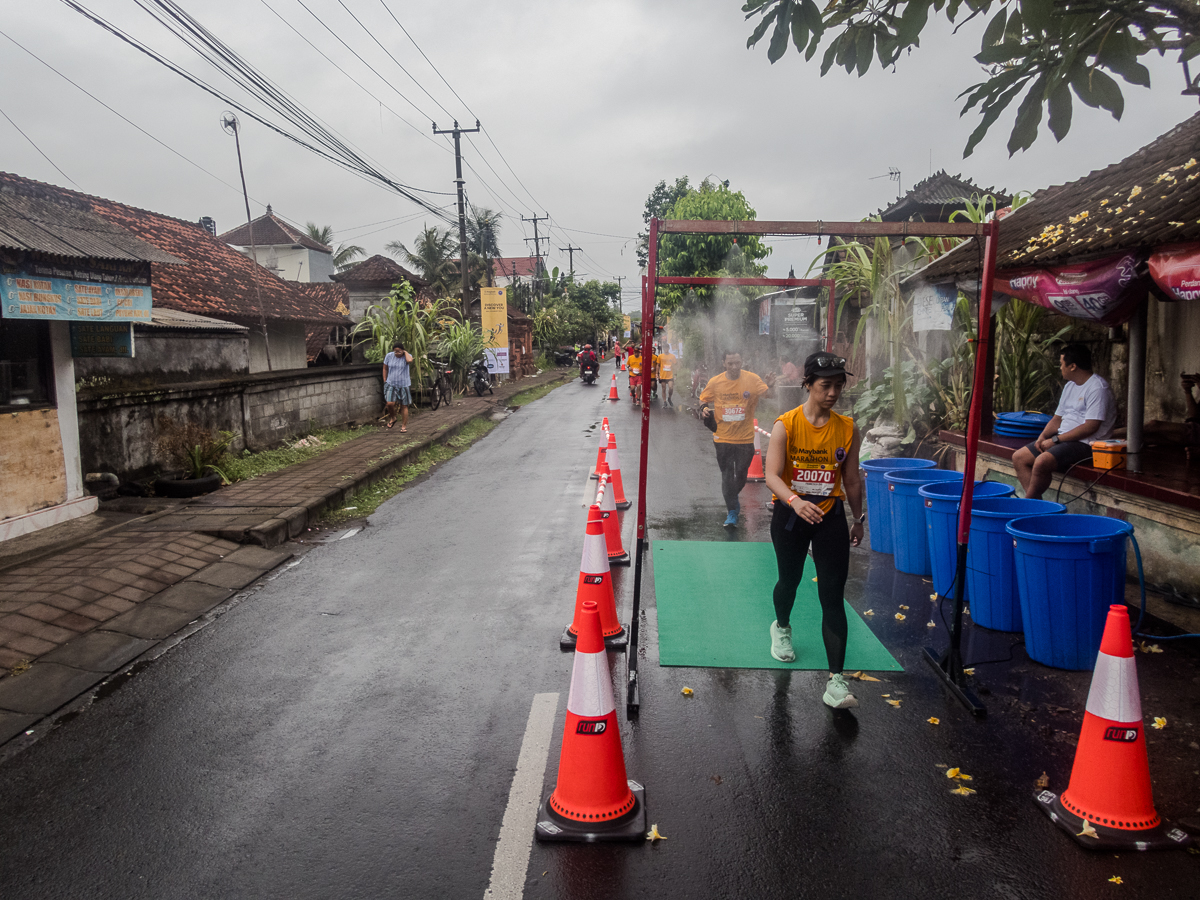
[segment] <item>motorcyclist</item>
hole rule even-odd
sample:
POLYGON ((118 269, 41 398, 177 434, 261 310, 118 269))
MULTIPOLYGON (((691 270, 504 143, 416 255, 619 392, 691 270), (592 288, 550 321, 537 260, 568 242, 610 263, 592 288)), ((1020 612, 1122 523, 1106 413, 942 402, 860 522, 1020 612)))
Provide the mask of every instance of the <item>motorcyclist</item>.
POLYGON ((599 370, 599 360, 590 342, 584 346, 583 350, 579 352, 577 359, 580 369, 580 377, 589 369, 599 370))

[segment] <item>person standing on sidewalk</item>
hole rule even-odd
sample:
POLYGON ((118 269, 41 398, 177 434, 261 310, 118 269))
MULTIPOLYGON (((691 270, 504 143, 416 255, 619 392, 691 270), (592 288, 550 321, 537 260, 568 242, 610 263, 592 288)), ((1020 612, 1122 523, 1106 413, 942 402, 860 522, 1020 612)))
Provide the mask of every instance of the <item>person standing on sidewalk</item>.
POLYGON ((863 485, 859 463, 860 435, 852 419, 832 411, 846 383, 845 359, 826 353, 816 353, 806 359, 802 384, 809 390, 805 403, 781 415, 774 424, 765 465, 765 480, 774 495, 771 536, 777 558, 778 580, 772 596, 777 619, 769 626, 771 656, 783 662, 794 661, 790 617, 811 544, 815 564, 822 617, 822 632, 830 674, 822 701, 836 710, 858 706, 843 676, 848 630, 848 623, 843 600, 851 547, 860 545, 864 534, 863 485), (855 522, 848 532, 844 508, 847 501, 855 522))
POLYGON ((411 402, 411 384, 410 365, 413 357, 403 347, 400 342, 395 342, 393 350, 384 357, 382 370, 384 385, 385 415, 388 417, 387 428, 392 428, 396 420, 396 405, 400 404, 402 421, 400 432, 407 432, 407 424, 411 402))
POLYGON ((700 395, 702 418, 716 418, 714 441, 718 465, 722 475, 722 493, 727 509, 724 527, 736 527, 740 508, 739 494, 746 481, 749 466, 753 457, 753 420, 757 402, 771 390, 771 385, 752 372, 743 371, 740 351, 726 350, 723 356, 724 372, 711 378, 700 395))

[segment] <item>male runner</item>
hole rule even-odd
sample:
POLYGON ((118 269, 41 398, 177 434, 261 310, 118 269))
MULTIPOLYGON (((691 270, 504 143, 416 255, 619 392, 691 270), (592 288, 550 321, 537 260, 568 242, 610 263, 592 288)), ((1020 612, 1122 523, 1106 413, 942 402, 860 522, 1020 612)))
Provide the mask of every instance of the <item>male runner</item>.
POLYGON ((660 396, 665 407, 673 407, 673 385, 677 361, 668 342, 666 351, 658 356, 658 378, 660 386, 660 396))
POLYGON ((769 376, 771 383, 765 382, 754 373, 742 370, 741 354, 735 350, 726 350, 723 357, 725 371, 711 378, 700 396, 702 417, 714 415, 717 423, 714 439, 717 460, 722 476, 722 493, 727 509, 724 527, 736 527, 740 508, 739 493, 745 485, 749 466, 753 456, 753 420, 758 400, 771 391, 774 375, 769 376))
POLYGON ((642 365, 641 349, 636 342, 627 347, 627 358, 628 378, 630 394, 635 406, 640 406, 642 394, 642 379, 641 375, 642 365))

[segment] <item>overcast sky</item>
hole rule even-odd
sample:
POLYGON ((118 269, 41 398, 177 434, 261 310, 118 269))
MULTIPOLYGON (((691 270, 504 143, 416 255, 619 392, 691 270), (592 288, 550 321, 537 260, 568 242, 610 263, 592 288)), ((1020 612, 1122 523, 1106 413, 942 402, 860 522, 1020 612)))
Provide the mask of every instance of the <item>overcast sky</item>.
MULTIPOLYGON (((550 214, 549 265, 568 266, 562 247, 574 244, 576 274, 607 279, 623 274, 627 308, 633 306, 638 274, 634 245, 646 196, 658 181, 686 174, 696 183, 709 174, 744 192, 761 219, 859 219, 893 200, 898 185, 882 175, 899 168, 904 190, 939 168, 1012 192, 1071 180, 1121 159, 1197 111, 1196 99, 1179 96, 1183 74, 1173 61, 1152 62, 1153 91, 1128 87, 1123 121, 1076 103, 1075 125, 1060 145, 1044 130, 1032 149, 1009 160, 1005 148, 1012 115, 1006 115, 967 161, 961 151, 978 118, 958 118, 958 94, 980 78, 976 22, 952 36, 942 20, 927 29, 922 48, 885 73, 876 66, 862 79, 836 70, 825 77, 793 51, 773 66, 765 59, 765 42, 750 50, 739 0, 596 0, 586 3, 496 0, 385 1, 461 99, 457 99, 377 0, 302 0, 331 30, 371 65, 361 62, 295 0, 177 0, 199 21, 398 181, 431 191, 453 192, 454 162, 448 139, 430 136, 431 118, 442 128, 479 117, 501 155, 482 134, 463 142, 469 200, 505 213, 500 243, 506 255, 526 255, 533 228, 518 217, 550 214), (271 8, 362 84, 354 84, 271 12, 271 8), (408 78, 346 10, 347 6, 417 81, 408 78)), ((53 161, 53 165, 0 116, 0 169, 190 220, 212 215, 223 232, 245 220, 233 141, 219 126, 225 103, 201 91, 56 0, 0 0, 0 30, 208 173, 164 149, 0 35, 0 108, 53 161)), ((242 116, 246 179, 256 217, 267 205, 292 222, 314 221, 376 254, 391 240, 411 241, 431 217, 409 201, 323 160, 242 116)), ((130 0, 79 0, 86 6, 233 96, 244 96, 130 0)), ((776 240, 770 273, 802 272, 818 251, 811 239, 776 240)), ((427 194, 438 206, 454 196, 427 194)))

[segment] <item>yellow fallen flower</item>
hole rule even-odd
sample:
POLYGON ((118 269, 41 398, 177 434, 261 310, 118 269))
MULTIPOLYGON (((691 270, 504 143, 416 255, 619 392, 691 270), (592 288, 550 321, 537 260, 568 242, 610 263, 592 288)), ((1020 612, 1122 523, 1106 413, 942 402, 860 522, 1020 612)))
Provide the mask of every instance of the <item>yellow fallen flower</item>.
POLYGON ((931 628, 937 628, 937 623, 933 620, 931 620, 926 623, 926 627, 931 628))
POLYGON ((900 604, 899 607, 900 610, 908 610, 909 606, 908 605, 900 604))
POLYGON ((936 717, 931 717, 926 721, 930 724, 935 726, 940 724, 940 719, 936 717))
POLYGON ((906 616, 902 613, 896 613, 894 618, 899 621, 902 621, 906 619, 906 616))
POLYGON ((689 687, 685 686, 681 689, 681 693, 685 696, 692 696, 695 692, 689 687))
POLYGON ((1160 646, 1156 644, 1147 645, 1144 641, 1140 643, 1140 648, 1143 653, 1164 653, 1160 646))
POLYGON ((976 793, 976 791, 961 785, 960 785, 952 789, 950 793, 962 796, 968 796, 976 793))
POLYGON ((1043 789, 1049 786, 1049 780, 1047 772, 1043 772, 1041 776, 1036 780, 1036 785, 1039 789, 1043 789))
POLYGON ((1082 830, 1075 836, 1083 836, 1093 838, 1098 840, 1099 836, 1093 826, 1085 818, 1082 823, 1082 830))
POLYGON ((936 602, 938 598, 938 594, 936 592, 930 594, 929 598, 931 602, 936 602))
POLYGON ((975 675, 975 668, 973 667, 963 668, 964 673, 971 676, 975 675))
POLYGON ((863 612, 864 617, 865 616, 871 616, 875 615, 873 609, 869 609, 863 612))
POLYGON ((1117 885, 1123 884, 1123 879, 1119 876, 1114 876, 1110 878, 1109 877, 1108 881, 1117 885))
POLYGON ((973 780, 972 776, 970 776, 962 772, 960 768, 954 767, 947 770, 946 775, 947 779, 953 779, 967 781, 973 780))
POLYGON ((899 709, 901 705, 901 701, 896 699, 887 699, 885 702, 892 706, 899 709))
POLYGON ((666 840, 667 838, 658 831, 657 824, 652 824, 650 831, 647 834, 647 840, 651 841, 666 840))
POLYGON ((1161 730, 1167 726, 1167 719, 1164 717, 1154 717, 1151 727, 1157 730, 1161 730))

